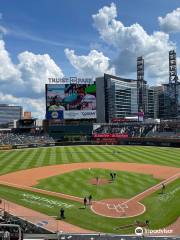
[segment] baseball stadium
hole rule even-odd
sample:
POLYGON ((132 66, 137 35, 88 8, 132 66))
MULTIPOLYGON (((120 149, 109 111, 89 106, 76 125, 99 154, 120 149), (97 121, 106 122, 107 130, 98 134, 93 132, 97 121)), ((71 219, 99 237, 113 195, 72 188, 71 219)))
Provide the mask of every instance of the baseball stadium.
MULTIPOLYGON (((31 113, 25 112, 23 117, 16 121, 16 126, 9 128, 0 128, 0 219, 2 232, 8 223, 14 227, 19 226, 26 239, 34 239, 34 234, 43 235, 42 239, 68 239, 77 236, 72 239, 99 239, 102 235, 106 240, 108 235, 118 240, 121 236, 166 236, 175 237, 180 234, 180 147, 180 122, 178 116, 180 108, 176 108, 176 117, 170 118, 150 118, 143 90, 146 86, 146 82, 140 79, 142 85, 138 85, 138 80, 129 80, 105 74, 102 78, 97 80, 76 78, 64 79, 48 79, 52 83, 45 86, 46 106, 46 117, 41 122, 31 117, 31 113), (102 92, 102 88, 109 81, 118 85, 118 89, 126 84, 126 89, 113 94, 121 94, 125 102, 109 102, 112 100, 106 88, 102 92), (134 93, 136 98, 139 92, 138 101, 134 102, 134 93), (86 234, 89 238, 83 238, 86 234)), ((16 239, 17 228, 11 232, 12 239, 16 239)))
POLYGON ((39 222, 46 229, 51 232, 55 232, 58 230, 65 232, 79 232, 84 233, 95 232, 121 234, 134 234, 134 229, 138 226, 145 227, 156 230, 165 228, 172 235, 179 235, 180 213, 179 201, 180 197, 180 173, 179 148, 159 147, 155 146, 87 145, 83 146, 60 146, 5 150, 0 150, 0 185, 1 209, 6 211, 13 215, 21 217, 37 225, 39 222), (64 219, 60 219, 59 209, 64 208, 64 219), (110 175, 116 173, 114 180, 110 175), (88 202, 90 194, 92 198, 90 203, 88 202), (84 198, 87 198, 87 203, 84 202, 84 198), (163 190, 162 183, 165 186, 163 190))

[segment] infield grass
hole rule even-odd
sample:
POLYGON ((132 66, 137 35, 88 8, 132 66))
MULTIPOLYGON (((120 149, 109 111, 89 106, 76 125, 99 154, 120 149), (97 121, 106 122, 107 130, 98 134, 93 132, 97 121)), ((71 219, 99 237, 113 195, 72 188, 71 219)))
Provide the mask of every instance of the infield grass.
POLYGON ((154 179, 152 175, 150 175, 135 173, 116 171, 117 175, 115 181, 110 181, 109 183, 102 185, 92 184, 90 181, 98 176, 98 177, 103 179, 111 180, 110 176, 110 172, 114 172, 114 171, 103 169, 85 169, 81 170, 77 170, 72 172, 59 175, 40 180, 39 183, 34 187, 38 188, 67 194, 84 198, 85 196, 87 197, 91 194, 95 200, 114 198, 129 198, 134 196, 157 184, 161 180, 154 179))

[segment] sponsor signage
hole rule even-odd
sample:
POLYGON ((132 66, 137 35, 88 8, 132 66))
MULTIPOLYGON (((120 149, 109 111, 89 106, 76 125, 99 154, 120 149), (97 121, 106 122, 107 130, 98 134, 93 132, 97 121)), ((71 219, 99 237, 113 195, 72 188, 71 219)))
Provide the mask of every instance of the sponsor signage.
POLYGON ((128 118, 112 118, 111 121, 112 123, 116 123, 121 122, 119 123, 124 122, 137 122, 138 120, 138 118, 136 117, 132 117, 128 118))
POLYGON ((91 78, 83 78, 71 77, 69 78, 48 78, 48 83, 51 84, 93 84, 94 82, 95 81, 91 78))
POLYGON ((97 142, 95 143, 117 143, 117 138, 99 138, 101 139, 98 138, 94 140, 97 142))
POLYGON ((64 119, 89 119, 96 118, 96 110, 87 110, 85 111, 65 111, 64 114, 64 119))
POLYGON ((71 119, 96 119, 96 84, 93 79, 87 78, 77 78, 50 78, 49 81, 56 84, 46 84, 46 119, 62 120, 71 119))
POLYGON ((99 133, 95 134, 97 133, 93 134, 93 137, 96 138, 128 138, 128 134, 120 134, 116 133, 112 134, 97 134, 99 133))

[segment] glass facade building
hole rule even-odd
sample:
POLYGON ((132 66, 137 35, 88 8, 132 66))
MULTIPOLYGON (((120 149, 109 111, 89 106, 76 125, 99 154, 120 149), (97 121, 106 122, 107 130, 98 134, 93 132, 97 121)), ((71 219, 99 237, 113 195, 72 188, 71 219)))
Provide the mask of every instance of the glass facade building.
POLYGON ((137 115, 138 110, 137 101, 137 85, 136 81, 130 81, 118 80, 112 78, 108 80, 107 85, 106 91, 107 97, 107 102, 108 108, 107 108, 109 116, 109 119, 116 118, 129 117, 127 116, 137 115))
POLYGON ((97 93, 97 122, 111 122, 112 119, 117 118, 122 118, 132 116, 137 116, 138 111, 137 96, 137 81, 135 80, 122 78, 106 74, 104 74, 104 77, 98 78, 96 79, 97 93))
POLYGON ((7 124, 14 121, 14 120, 18 120, 22 118, 22 112, 23 110, 21 106, 13 106, 4 104, 0 104, 0 125, 5 124, 7 124))
POLYGON ((180 84, 178 83, 176 87, 177 101, 177 103, 175 103, 175 98, 172 92, 172 90, 170 84, 163 84, 163 90, 159 95, 159 118, 163 119, 167 119, 180 118, 180 84), (177 110, 175 109, 176 107, 177 109, 177 110))

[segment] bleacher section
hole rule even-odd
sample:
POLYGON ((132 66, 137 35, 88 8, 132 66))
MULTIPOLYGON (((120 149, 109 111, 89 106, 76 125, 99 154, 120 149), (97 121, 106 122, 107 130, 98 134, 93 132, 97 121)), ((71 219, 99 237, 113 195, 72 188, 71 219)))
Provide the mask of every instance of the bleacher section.
POLYGON ((15 216, 12 215, 6 212, 5 211, 3 215, 4 216, 0 215, 0 224, 16 224, 20 226, 22 230, 23 233, 33 234, 37 233, 35 234, 46 234, 53 233, 49 231, 44 228, 43 228, 40 226, 39 225, 37 226, 31 223, 26 220, 25 220, 22 218, 15 216))
POLYGON ((10 145, 27 144, 35 144, 50 143, 54 143, 54 142, 53 138, 48 136, 49 135, 42 135, 44 134, 39 135, 23 134, 5 133, 0 133, 0 145, 10 145))
POLYGON ((148 133, 152 131, 155 125, 151 124, 146 125, 144 124, 132 124, 132 123, 128 125, 122 124, 106 124, 102 125, 98 128, 96 128, 93 132, 93 134, 97 133, 102 134, 117 134, 115 133, 122 134, 127 134, 129 138, 130 137, 145 137, 148 133))

